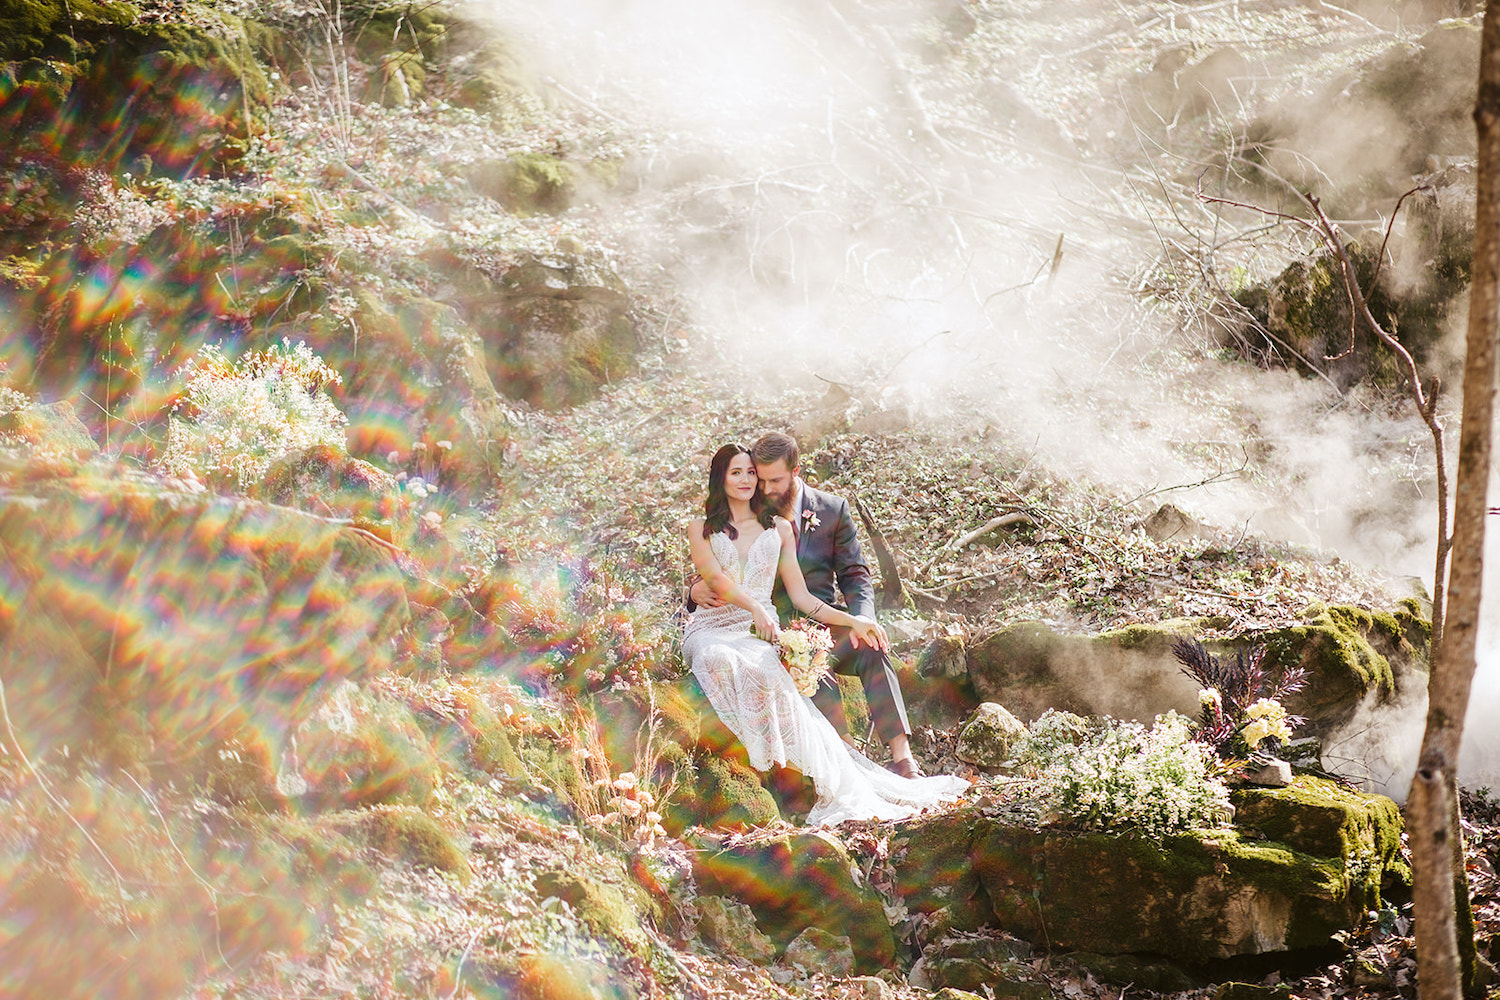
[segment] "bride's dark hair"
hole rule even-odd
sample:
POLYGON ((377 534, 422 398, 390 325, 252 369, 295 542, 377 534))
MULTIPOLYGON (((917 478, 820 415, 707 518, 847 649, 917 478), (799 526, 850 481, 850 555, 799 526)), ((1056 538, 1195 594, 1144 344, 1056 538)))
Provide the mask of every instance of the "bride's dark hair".
MULTIPOLYGON (((738 455, 752 455, 749 449, 737 443, 723 445, 713 456, 710 465, 707 497, 704 503, 705 520, 702 535, 706 539, 716 532, 722 531, 731 539, 737 538, 737 531, 733 525, 725 485, 729 464, 738 455)), ((769 529, 773 527, 775 511, 766 501, 758 485, 749 505, 763 527, 769 529)))

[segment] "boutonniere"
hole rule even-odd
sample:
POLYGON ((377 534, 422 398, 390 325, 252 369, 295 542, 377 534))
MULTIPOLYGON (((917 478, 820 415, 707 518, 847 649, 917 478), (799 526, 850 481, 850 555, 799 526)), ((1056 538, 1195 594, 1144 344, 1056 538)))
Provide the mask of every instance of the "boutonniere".
POLYGON ((815 529, 820 526, 821 521, 811 508, 802 510, 802 531, 805 533, 815 529))

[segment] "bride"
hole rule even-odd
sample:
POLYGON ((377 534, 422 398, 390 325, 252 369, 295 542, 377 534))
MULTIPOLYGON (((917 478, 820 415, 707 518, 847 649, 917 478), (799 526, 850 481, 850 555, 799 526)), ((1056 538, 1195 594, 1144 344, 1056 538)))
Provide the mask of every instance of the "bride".
POLYGON ((849 820, 895 820, 958 798, 969 787, 965 779, 944 775, 914 779, 904 778, 877 766, 844 742, 811 700, 798 692, 774 645, 780 632, 771 594, 778 574, 796 609, 822 624, 850 629, 853 644, 888 647, 883 628, 871 618, 852 616, 810 595, 797 561, 793 526, 764 503, 749 450, 735 443, 720 447, 711 460, 705 517, 694 519, 686 529, 694 568, 726 603, 719 607, 700 607, 690 615, 682 644, 683 655, 719 717, 744 745, 753 768, 766 771, 773 764, 796 767, 812 780, 818 797, 806 821, 811 825, 830 825, 849 820))

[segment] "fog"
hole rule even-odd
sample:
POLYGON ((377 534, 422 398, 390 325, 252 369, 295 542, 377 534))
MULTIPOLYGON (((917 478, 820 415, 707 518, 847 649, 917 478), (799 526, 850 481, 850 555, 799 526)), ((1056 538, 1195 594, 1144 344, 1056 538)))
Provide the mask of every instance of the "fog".
MULTIPOLYGON (((1415 416, 1301 371, 1267 371, 1224 361, 1205 289, 1233 271, 1264 277, 1307 237, 1246 212, 1233 214, 1190 197, 1194 176, 1212 178, 1215 136, 1330 71, 1316 62, 1344 44, 1364 57, 1407 36, 1376 37, 1355 21, 1309 19, 1305 51, 1283 38, 1259 39, 1228 9, 1191 15, 1151 5, 763 0, 558 0, 545 4, 491 0, 483 4, 562 103, 607 131, 644 141, 621 190, 590 208, 664 275, 691 312, 685 362, 732 369, 772 387, 836 381, 917 423, 991 427, 1028 444, 1049 469, 1133 492, 1216 478, 1212 485, 1172 492, 1172 502, 1224 530, 1284 539, 1431 584, 1434 526, 1431 441, 1415 416), (1162 70, 1233 42, 1229 74, 1190 93, 1162 70)), ((1424 706, 1412 704, 1362 717, 1337 747, 1373 785, 1400 794, 1408 780, 1424 706)), ((1500 783, 1500 732, 1485 722, 1500 699, 1500 632, 1492 542, 1483 653, 1461 773, 1466 783, 1500 783)), ((1357 107, 1301 161, 1315 179, 1354 174, 1366 167, 1357 107)), ((1456 450, 1458 398, 1448 397, 1450 448, 1456 450)))

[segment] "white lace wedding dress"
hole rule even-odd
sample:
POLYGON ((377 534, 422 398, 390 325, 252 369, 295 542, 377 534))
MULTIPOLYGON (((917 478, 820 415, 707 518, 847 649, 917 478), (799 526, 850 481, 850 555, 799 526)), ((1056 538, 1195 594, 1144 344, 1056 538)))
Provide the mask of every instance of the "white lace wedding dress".
MULTIPOLYGON (((753 635, 751 613, 732 604, 716 608, 701 607, 690 615, 682 645, 683 654, 717 714, 747 749, 751 766, 764 771, 773 763, 798 769, 813 781, 818 800, 806 819, 810 825, 830 825, 849 820, 896 820, 955 799, 969 787, 964 778, 942 775, 911 780, 892 773, 849 748, 809 698, 799 694, 773 646, 753 635)), ((714 533, 709 542, 723 569, 775 617, 771 598, 780 552, 778 532, 768 529, 752 543, 742 564, 733 542, 724 533, 714 533)))

